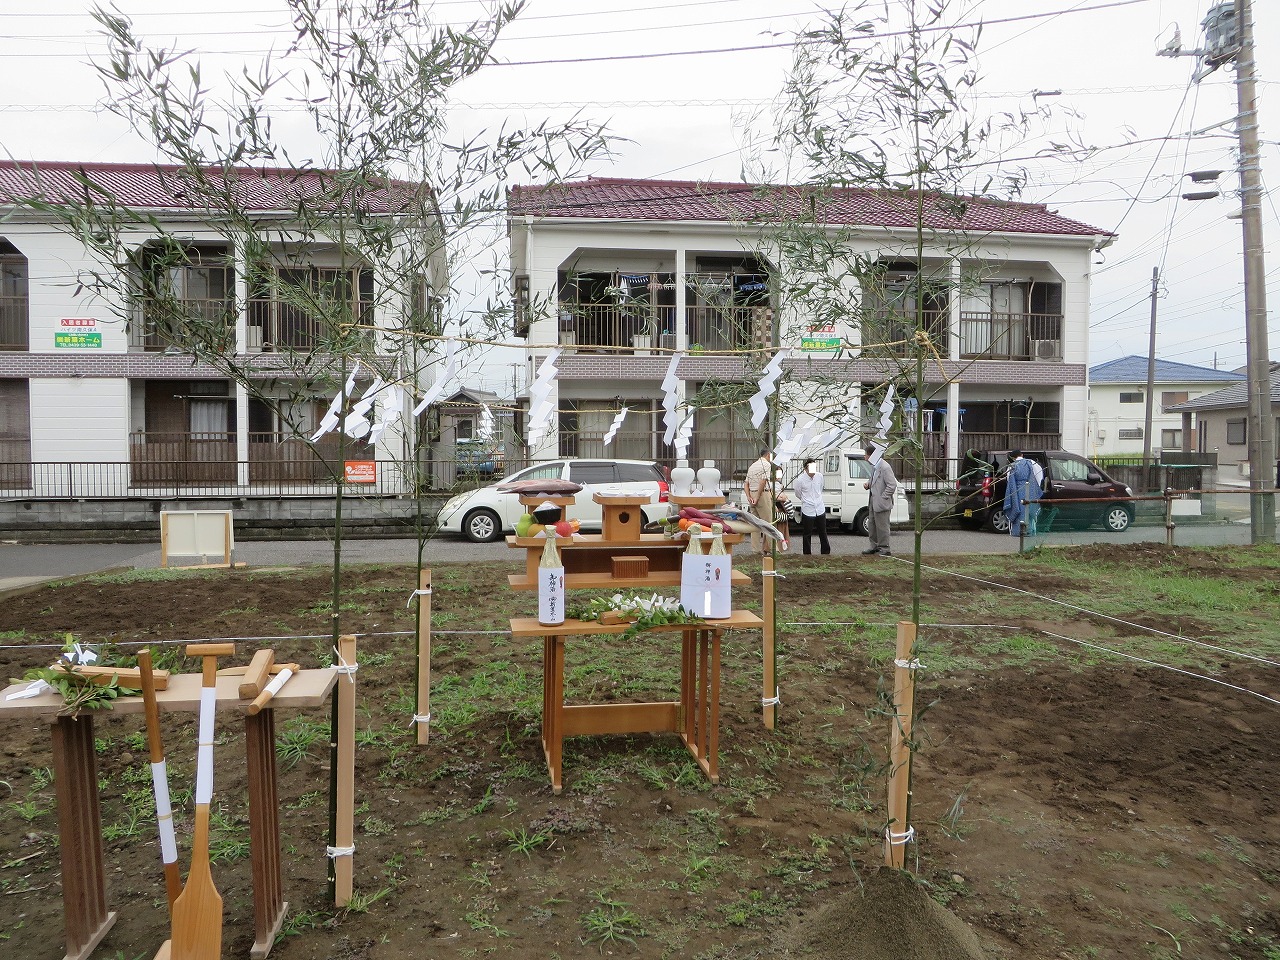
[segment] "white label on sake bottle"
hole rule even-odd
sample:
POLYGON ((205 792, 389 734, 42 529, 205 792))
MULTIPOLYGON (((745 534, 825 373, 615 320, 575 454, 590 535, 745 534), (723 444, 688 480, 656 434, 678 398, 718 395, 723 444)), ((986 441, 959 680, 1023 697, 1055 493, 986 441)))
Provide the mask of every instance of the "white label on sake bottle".
POLYGON ((724 619, 730 617, 732 612, 731 577, 732 567, 729 555, 712 555, 706 557, 704 613, 700 614, 707 619, 724 619))
POLYGON ((538 620, 541 625, 558 625, 565 621, 565 605, 564 566, 552 568, 538 568, 538 597, 539 605, 538 620))

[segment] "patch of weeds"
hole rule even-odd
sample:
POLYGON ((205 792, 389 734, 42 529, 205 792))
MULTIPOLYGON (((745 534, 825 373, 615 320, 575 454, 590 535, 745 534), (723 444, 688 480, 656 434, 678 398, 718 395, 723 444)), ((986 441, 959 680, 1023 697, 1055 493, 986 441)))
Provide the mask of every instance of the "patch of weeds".
POLYGON ((368 652, 360 654, 360 665, 363 667, 380 667, 395 661, 395 654, 389 651, 382 652, 368 652))
POLYGON ((276 750, 278 759, 286 770, 295 766, 303 759, 309 756, 311 748, 318 742, 327 742, 328 730, 321 722, 299 715, 289 719, 277 737, 276 750))
POLYGON ((39 802, 38 798, 28 797, 21 801, 12 801, 9 806, 25 823, 30 824, 48 812, 48 808, 39 802))
POLYGON ((743 897, 724 905, 720 908, 727 925, 737 927, 745 927, 752 921, 757 919, 779 917, 786 915, 789 909, 787 903, 775 894, 765 895, 764 891, 752 890, 743 897))
POLYGON ((345 908, 346 913, 362 914, 368 912, 371 906, 391 894, 394 890, 393 886, 389 885, 369 893, 354 891, 345 908))
POLYGON ((536 830, 531 832, 524 827, 520 828, 503 830, 508 845, 513 851, 524 854, 529 859, 533 850, 550 845, 553 839, 553 834, 547 830, 536 830))
POLYGON ((612 899, 602 892, 597 892, 593 895, 598 904, 580 919, 586 934, 580 940, 586 945, 597 945, 603 954, 606 945, 630 944, 635 947, 637 938, 645 936, 645 932, 638 917, 630 911, 626 904, 612 899))
POLYGON ((316 929, 322 923, 322 915, 320 911, 312 910, 289 911, 274 942, 278 944, 288 937, 301 935, 306 931, 316 929))
POLYGON ((388 821, 375 815, 370 815, 363 820, 361 824, 361 829, 366 835, 373 836, 386 836, 394 833, 395 829, 394 825, 388 821))
POLYGON ((315 790, 304 793, 295 801, 285 805, 286 809, 291 810, 305 809, 318 803, 323 797, 323 792, 319 790, 315 790))

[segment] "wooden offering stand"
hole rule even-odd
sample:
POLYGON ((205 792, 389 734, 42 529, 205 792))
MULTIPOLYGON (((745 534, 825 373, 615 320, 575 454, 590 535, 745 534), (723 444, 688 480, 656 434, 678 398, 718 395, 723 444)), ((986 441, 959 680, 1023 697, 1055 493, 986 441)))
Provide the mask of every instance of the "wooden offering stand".
MULTIPOLYGON (((687 548, 689 542, 684 538, 674 539, 659 533, 642 533, 640 506, 651 501, 648 496, 594 494, 593 499, 602 505, 604 533, 579 535, 569 538, 557 538, 557 544, 566 573, 566 589, 679 586, 682 554, 687 548), (614 558, 645 558, 648 574, 643 578, 619 578, 614 575, 614 558), (621 532, 621 538, 611 538, 610 532, 621 532)), ((515 590, 536 590, 538 565, 545 546, 545 536, 525 537, 507 536, 508 547, 526 550, 526 572, 509 576, 509 585, 515 590)), ((564 507, 573 503, 572 498, 528 498, 521 496, 521 504, 538 506, 548 500, 564 507)), ((734 570, 732 584, 743 586, 751 582, 747 574, 734 570)), ((741 542, 742 534, 724 533, 726 547, 741 542)), ((703 551, 709 550, 710 538, 705 537, 703 551)))
MULTIPOLYGON (((51 723, 66 938, 66 960, 85 960, 114 925, 117 913, 107 909, 106 878, 94 739, 94 715, 88 710, 74 718, 62 715, 63 697, 47 692, 25 700, 6 700, 7 695, 23 690, 26 684, 15 684, 0 693, 0 719, 41 719, 51 723)), ((270 707, 253 716, 247 716, 248 703, 240 698, 241 675, 219 675, 216 686, 219 715, 239 712, 245 716, 254 912, 254 942, 249 955, 255 960, 267 957, 288 909, 282 895, 274 715, 277 708, 319 707, 327 700, 337 675, 333 669, 299 671, 271 702, 270 707)), ((199 709, 201 674, 170 674, 166 689, 157 692, 156 699, 161 713, 195 714, 199 709)), ((112 702, 113 714, 143 714, 145 705, 141 696, 121 697, 112 702)))
MULTIPOLYGON (((542 743, 554 794, 561 793, 563 740, 567 736, 675 732, 712 783, 718 783, 718 740, 721 637, 726 628, 758 629, 764 622, 754 613, 735 609, 729 618, 688 624, 669 624, 646 628, 646 633, 680 633, 680 694, 677 700, 647 703, 565 704, 564 699, 565 650, 567 638, 623 633, 629 624, 570 620, 556 626, 544 626, 535 618, 512 618, 510 627, 514 637, 543 637, 543 704, 542 743)), ((565 569, 566 589, 670 587, 680 584, 681 557, 689 541, 641 532, 640 507, 649 497, 596 495, 594 499, 602 505, 604 534, 556 539, 565 569), (638 559, 645 559, 647 574, 635 577, 615 576, 615 570, 638 569, 638 559)), ((536 590, 538 562, 546 543, 544 537, 507 537, 508 547, 526 550, 526 574, 510 576, 510 585, 516 590, 536 590)), ((751 582, 745 573, 734 570, 732 583, 742 585, 751 582)), ((742 535, 725 534, 726 545, 741 542, 742 535)))

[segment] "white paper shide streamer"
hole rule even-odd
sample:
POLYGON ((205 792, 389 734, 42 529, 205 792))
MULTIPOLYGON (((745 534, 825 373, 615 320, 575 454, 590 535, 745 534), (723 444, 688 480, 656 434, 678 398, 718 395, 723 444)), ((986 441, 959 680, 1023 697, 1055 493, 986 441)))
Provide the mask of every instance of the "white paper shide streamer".
POLYGON ((345 398, 349 397, 354 389, 361 363, 357 360, 345 383, 344 387, 335 395, 315 434, 311 437, 311 442, 315 442, 321 437, 338 427, 345 398))
POLYGON ((662 405, 664 409, 664 443, 668 445, 674 444, 678 427, 678 416, 680 380, 677 375, 677 369, 684 353, 677 353, 673 355, 661 385, 663 392, 662 405))
POLYGON ((445 368, 412 411, 412 417, 416 418, 431 404, 437 401, 455 378, 458 372, 459 362, 457 356, 458 342, 451 338, 447 342, 445 368))
POLYGON ((768 398, 776 391, 776 385, 782 374, 782 364, 788 354, 788 350, 784 348, 777 353, 766 366, 758 385, 758 392, 750 398, 749 405, 752 412, 752 425, 758 429, 767 415, 767 406, 768 398))
POLYGON ((615 437, 626 418, 629 408, 624 405, 614 419, 603 439, 603 446, 608 447, 615 437))
POLYGON ((371 384, 361 397, 351 408, 343 422, 342 431, 349 437, 359 440, 367 436, 371 430, 371 425, 367 418, 378 394, 385 387, 385 383, 380 376, 376 376, 371 384))
POLYGON ((886 440, 892 425, 894 403, 894 386, 890 384, 882 401, 879 406, 880 417, 877 426, 877 435, 871 441, 876 450, 869 460, 873 464, 880 460, 888 446, 886 440))
POLYGON ((531 448, 536 446, 546 434, 556 411, 550 397, 558 371, 555 365, 561 354, 561 350, 556 348, 548 355, 540 366, 536 376, 529 388, 530 408, 526 436, 526 444, 531 448))
POLYGON ((384 391, 378 406, 378 416, 370 431, 368 438, 369 443, 376 443, 381 437, 387 427, 395 423, 401 418, 404 407, 404 391, 399 385, 393 384, 384 391))

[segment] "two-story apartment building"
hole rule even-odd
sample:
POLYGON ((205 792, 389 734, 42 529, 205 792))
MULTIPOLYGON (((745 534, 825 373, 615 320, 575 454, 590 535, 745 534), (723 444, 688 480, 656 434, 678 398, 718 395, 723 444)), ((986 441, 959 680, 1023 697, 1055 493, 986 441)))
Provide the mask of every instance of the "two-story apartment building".
POLYGON ((529 362, 536 366, 555 344, 562 348, 555 388, 560 425, 532 456, 602 455, 601 438, 622 403, 631 413, 610 450, 613 456, 670 459, 673 452, 662 444, 660 385, 674 350, 687 353, 678 369, 683 398, 699 397, 690 456, 741 469, 769 439, 749 427, 745 402, 716 402, 717 384, 741 382, 779 347, 789 348, 784 405, 826 413, 843 406, 862 414, 871 390, 892 379, 899 393, 924 407, 924 445, 936 473, 945 476, 967 449, 1034 445, 1086 451, 1088 308, 1092 254, 1113 237, 1037 204, 925 198, 921 258, 915 195, 840 188, 815 197, 796 187, 595 178, 555 186, 520 186, 510 190, 508 227, 517 307, 517 335, 527 338, 529 362), (824 240, 840 244, 844 263, 859 263, 865 270, 847 290, 847 310, 816 309, 807 297, 782 294, 805 286, 784 249, 778 210, 804 210, 817 249, 824 240), (898 373, 917 349, 926 351, 925 390, 916 398, 898 373), (911 338, 918 329, 928 333, 927 345, 911 338))
MULTIPOLYGON (((1145 449, 1145 420, 1147 393, 1148 358, 1130 355, 1098 364, 1090 369, 1089 456, 1140 455, 1145 449)), ((1161 451, 1198 450, 1194 425, 1184 434, 1183 414, 1172 407, 1201 397, 1245 379, 1240 373, 1157 359, 1153 379, 1151 449, 1157 456, 1161 451)))
MULTIPOLYGON (((258 232, 252 245, 258 269, 246 271, 247 240, 191 199, 179 169, 151 165, 2 162, 0 171, 0 486, 12 497, 147 497, 188 493, 227 496, 302 493, 333 483, 338 433, 307 444, 340 381, 341 360, 332 349, 334 302, 352 319, 391 329, 403 323, 407 307, 381 288, 375 265, 358 259, 332 235, 294 227, 300 203, 316 203, 328 186, 324 172, 239 168, 214 175, 228 179, 258 232), (106 262, 48 214, 22 204, 32 198, 84 197, 91 182, 132 220, 123 234, 127 267, 106 262), (185 336, 199 326, 203 348, 193 352, 185 336), (88 283, 87 278, 119 272, 118 282, 88 283)), ((345 459, 385 461, 388 475, 379 479, 379 492, 395 492, 403 481, 397 466, 408 454, 411 430, 395 426, 373 443, 346 437, 345 459)), ((399 337, 366 334, 360 352, 376 359, 382 371, 411 383, 414 375, 399 337)), ((364 195, 362 214, 394 218, 411 188, 390 182, 364 195)), ((367 363, 355 396, 372 378, 367 363)))

